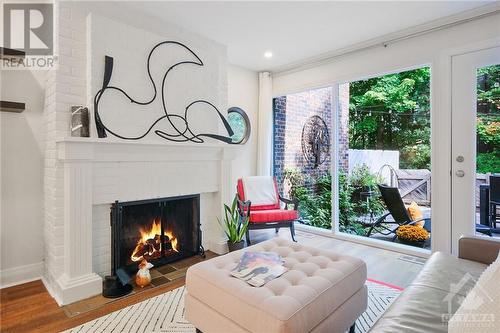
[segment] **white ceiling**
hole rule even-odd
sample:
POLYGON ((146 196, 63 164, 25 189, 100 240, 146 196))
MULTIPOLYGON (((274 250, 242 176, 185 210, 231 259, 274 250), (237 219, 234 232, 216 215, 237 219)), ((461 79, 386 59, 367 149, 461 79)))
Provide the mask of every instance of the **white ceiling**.
POLYGON ((157 2, 127 2, 133 9, 175 24, 185 29, 202 35, 227 46, 230 63, 258 71, 265 70, 274 70, 296 62, 359 43, 384 35, 478 7, 488 3, 479 1, 442 1, 438 2, 428 1, 408 2, 404 1, 394 2, 373 1, 365 2, 270 2, 266 1, 258 2, 157 2), (263 53, 269 50, 274 53, 271 59, 264 58, 263 53))

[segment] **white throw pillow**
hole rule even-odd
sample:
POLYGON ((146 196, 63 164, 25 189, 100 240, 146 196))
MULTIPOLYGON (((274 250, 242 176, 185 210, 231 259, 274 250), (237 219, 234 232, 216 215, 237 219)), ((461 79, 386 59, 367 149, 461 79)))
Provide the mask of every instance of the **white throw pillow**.
POLYGON ((459 308, 448 323, 448 333, 461 333, 465 332, 472 333, 496 333, 500 332, 500 252, 497 258, 481 275, 476 284, 467 295, 459 308))
POLYGON ((242 180, 245 197, 246 200, 250 200, 253 206, 270 205, 274 205, 278 203, 278 199, 276 193, 274 178, 269 176, 255 176, 251 177, 243 177, 242 180))

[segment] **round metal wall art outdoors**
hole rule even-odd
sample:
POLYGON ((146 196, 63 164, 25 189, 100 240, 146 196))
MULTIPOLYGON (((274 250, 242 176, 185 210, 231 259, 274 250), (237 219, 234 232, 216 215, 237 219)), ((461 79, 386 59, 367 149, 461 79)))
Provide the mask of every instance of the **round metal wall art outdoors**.
POLYGON ((232 107, 228 109, 228 121, 234 133, 231 137, 232 141, 231 144, 242 144, 246 143, 249 138, 251 130, 251 126, 249 118, 245 111, 238 107, 232 107))
POLYGON ((329 155, 330 144, 329 131, 325 122, 321 117, 314 115, 306 120, 302 130, 302 137, 301 142, 303 155, 306 161, 310 163, 314 163, 314 168, 316 168, 320 165, 325 162, 329 155))

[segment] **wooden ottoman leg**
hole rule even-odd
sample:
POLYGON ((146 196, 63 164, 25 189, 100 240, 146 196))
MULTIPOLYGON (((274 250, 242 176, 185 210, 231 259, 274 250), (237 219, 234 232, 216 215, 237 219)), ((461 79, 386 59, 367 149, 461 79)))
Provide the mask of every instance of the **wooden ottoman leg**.
POLYGON ((202 333, 202 331, 197 328, 196 329, 196 333, 202 333))
POLYGON ((355 323, 350 327, 349 332, 350 333, 355 333, 355 323))

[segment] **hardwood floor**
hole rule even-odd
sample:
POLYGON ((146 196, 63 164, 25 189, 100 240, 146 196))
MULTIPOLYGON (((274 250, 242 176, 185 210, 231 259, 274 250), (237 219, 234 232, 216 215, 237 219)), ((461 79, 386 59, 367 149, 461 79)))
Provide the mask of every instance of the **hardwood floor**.
MULTIPOLYGON (((41 281, 36 281, 0 290, 0 332, 59 332, 78 325, 160 294, 182 286, 185 282, 184 278, 180 278, 166 285, 162 285, 121 299, 94 310, 69 318, 47 292, 41 281)), ((396 285, 404 288, 413 280, 421 269, 423 265, 412 261, 399 253, 312 234, 298 231, 296 238, 300 243, 324 249, 329 249, 361 258, 367 263, 369 278, 396 285)), ((273 230, 257 230, 251 232, 251 239, 253 244, 274 237, 290 238, 288 230, 281 230, 277 236, 273 230)))

